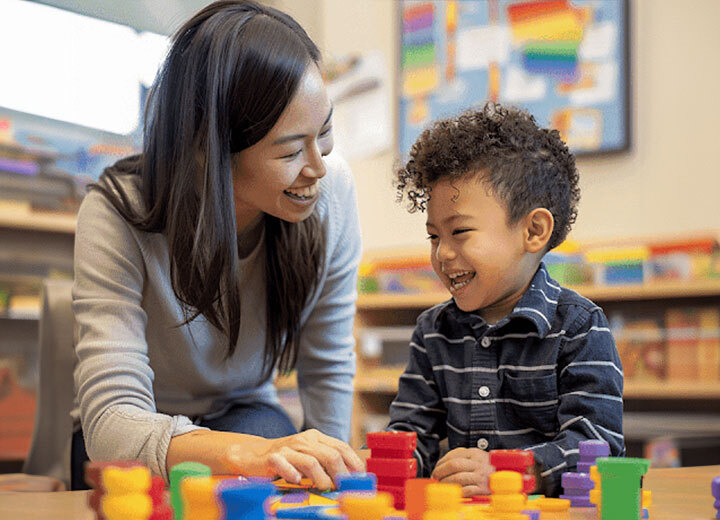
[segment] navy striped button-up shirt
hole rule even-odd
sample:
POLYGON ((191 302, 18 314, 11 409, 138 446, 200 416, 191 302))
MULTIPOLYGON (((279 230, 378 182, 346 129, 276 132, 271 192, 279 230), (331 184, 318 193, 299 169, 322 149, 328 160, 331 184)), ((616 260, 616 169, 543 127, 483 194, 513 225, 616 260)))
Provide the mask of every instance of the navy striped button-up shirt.
POLYGON ((528 289, 511 313, 491 326, 477 314, 462 312, 451 299, 420 314, 410 345, 410 361, 399 382, 399 392, 390 409, 390 430, 418 432, 418 476, 429 476, 439 458, 439 441, 447 437, 450 449, 461 447, 477 447, 483 449, 531 449, 541 467, 542 489, 546 494, 556 495, 561 492, 560 477, 563 472, 575 470, 578 457, 578 442, 587 439, 600 439, 609 442, 612 456, 624 455, 622 427, 623 374, 618 353, 605 316, 600 307, 573 291, 562 287, 548 275, 545 265, 541 264, 528 289))

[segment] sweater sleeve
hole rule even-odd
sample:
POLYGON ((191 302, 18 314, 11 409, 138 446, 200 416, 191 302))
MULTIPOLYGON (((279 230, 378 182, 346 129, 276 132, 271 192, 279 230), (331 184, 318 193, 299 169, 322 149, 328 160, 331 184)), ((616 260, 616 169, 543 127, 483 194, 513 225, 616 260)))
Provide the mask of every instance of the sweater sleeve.
POLYGON ((576 470, 578 458, 578 443, 583 440, 596 439, 608 442, 612 456, 623 456, 625 451, 622 429, 623 403, 623 375, 621 362, 606 318, 601 309, 597 308, 591 312, 583 312, 570 329, 561 349, 558 361, 558 379, 559 401, 558 412, 559 432, 551 441, 530 448, 541 467, 542 486, 544 493, 555 497, 561 490, 561 473, 576 470))
POLYGON ((328 202, 328 232, 327 275, 319 291, 319 295, 302 329, 297 364, 298 387, 304 414, 304 428, 315 428, 326 434, 345 441, 349 441, 353 386, 352 381, 355 371, 355 361, 353 327, 357 294, 357 272, 361 255, 361 238, 355 189, 349 168, 345 162, 331 156, 327 159, 333 169, 328 175, 330 194, 328 202))
POLYGON ((147 343, 145 337, 147 318, 142 302, 145 271, 141 246, 135 233, 101 193, 92 190, 83 202, 78 217, 74 256, 75 276, 73 290, 73 308, 78 328, 78 342, 76 348, 78 362, 75 372, 75 383, 82 427, 89 458, 94 461, 125 459, 139 461, 148 466, 154 475, 162 475, 167 481, 166 462, 167 448, 172 437, 198 428, 185 416, 169 416, 157 412, 153 390, 154 373, 149 364, 147 343))

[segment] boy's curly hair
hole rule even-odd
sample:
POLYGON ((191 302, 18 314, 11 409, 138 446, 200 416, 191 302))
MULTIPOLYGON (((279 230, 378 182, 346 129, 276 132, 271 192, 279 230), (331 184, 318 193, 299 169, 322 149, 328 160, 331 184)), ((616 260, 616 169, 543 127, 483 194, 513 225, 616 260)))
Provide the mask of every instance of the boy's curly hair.
POLYGON ((580 193, 575 160, 556 130, 539 128, 533 116, 524 110, 489 102, 481 109, 471 109, 456 117, 436 121, 422 133, 412 147, 407 164, 395 171, 395 182, 398 192, 398 203, 406 196, 409 201, 408 211, 424 211, 433 185, 442 180, 455 180, 482 173, 482 181, 488 184, 507 210, 509 223, 513 225, 535 208, 546 208, 553 214, 554 228, 548 244, 548 251, 560 244, 566 237, 576 219, 580 193))

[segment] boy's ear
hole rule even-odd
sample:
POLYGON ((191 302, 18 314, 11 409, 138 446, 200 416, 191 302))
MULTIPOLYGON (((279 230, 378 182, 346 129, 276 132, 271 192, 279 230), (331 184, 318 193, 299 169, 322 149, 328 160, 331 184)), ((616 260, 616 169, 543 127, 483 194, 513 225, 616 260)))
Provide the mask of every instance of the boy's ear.
POLYGON ((551 212, 545 208, 534 208, 525 218, 525 250, 530 253, 536 253, 543 250, 548 244, 554 228, 554 219, 551 212))

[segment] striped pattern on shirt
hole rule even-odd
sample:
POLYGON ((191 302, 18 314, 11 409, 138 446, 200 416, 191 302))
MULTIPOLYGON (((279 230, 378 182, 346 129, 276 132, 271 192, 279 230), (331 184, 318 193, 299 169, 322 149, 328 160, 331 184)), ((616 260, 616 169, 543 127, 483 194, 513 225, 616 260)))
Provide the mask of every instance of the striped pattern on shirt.
POLYGON ((528 289, 511 313, 491 326, 477 314, 462 312, 451 299, 420 314, 410 345, 410 362, 400 379, 398 395, 391 406, 389 430, 418 432, 418 475, 429 477, 439 457, 439 441, 447 437, 450 449, 461 447, 478 447, 484 449, 531 449, 541 467, 542 491, 549 495, 560 494, 560 474, 576 469, 579 440, 600 439, 609 442, 612 456, 623 455, 622 410, 623 371, 605 314, 597 305, 573 291, 562 287, 548 275, 545 265, 541 264, 528 289))

